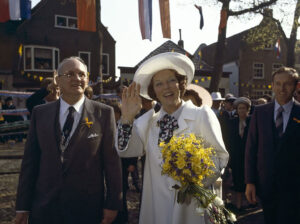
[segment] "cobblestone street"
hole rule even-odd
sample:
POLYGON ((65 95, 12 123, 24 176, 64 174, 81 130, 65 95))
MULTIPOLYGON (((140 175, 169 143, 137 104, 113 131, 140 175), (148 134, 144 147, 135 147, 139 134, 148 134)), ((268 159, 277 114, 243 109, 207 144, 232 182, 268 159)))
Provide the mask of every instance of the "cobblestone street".
MULTIPOLYGON (((15 205, 16 191, 18 179, 19 174, 18 173, 21 163, 21 157, 23 153, 24 143, 18 143, 8 148, 8 144, 0 145, 0 212, 0 224, 14 224, 15 211, 14 209, 15 205)), ((260 207, 246 209, 242 211, 236 211, 233 206, 232 211, 238 216, 238 220, 237 224, 263 224, 263 220, 262 211, 260 207)), ((132 186, 127 194, 128 198, 128 207, 130 224, 138 224, 139 202, 140 194, 136 192, 132 186)), ((230 180, 224 180, 223 185, 223 192, 227 199, 227 203, 231 201, 233 193, 230 189, 230 180)), ((244 199, 244 205, 248 204, 244 199)))

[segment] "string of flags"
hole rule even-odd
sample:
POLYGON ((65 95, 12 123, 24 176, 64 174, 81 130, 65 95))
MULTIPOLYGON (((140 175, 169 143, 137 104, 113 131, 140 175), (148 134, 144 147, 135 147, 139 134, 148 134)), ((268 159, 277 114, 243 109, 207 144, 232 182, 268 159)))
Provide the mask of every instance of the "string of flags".
POLYGON ((249 87, 261 89, 261 88, 266 89, 270 89, 272 88, 271 84, 255 84, 241 83, 236 82, 232 83, 236 86, 247 87, 249 87))
POLYGON ((28 92, 16 91, 4 90, 0 90, 0 96, 2 96, 9 97, 7 96, 22 98, 27 98, 34 93, 32 92, 28 92))

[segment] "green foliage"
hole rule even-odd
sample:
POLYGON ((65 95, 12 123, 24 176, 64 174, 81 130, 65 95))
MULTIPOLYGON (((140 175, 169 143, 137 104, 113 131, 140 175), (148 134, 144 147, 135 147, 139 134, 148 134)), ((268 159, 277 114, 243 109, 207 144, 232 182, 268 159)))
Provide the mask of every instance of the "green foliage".
POLYGON ((260 25, 252 29, 250 29, 246 36, 245 35, 243 39, 247 44, 247 45, 251 46, 252 50, 256 51, 265 49, 267 47, 274 47, 274 46, 276 42, 281 36, 281 34, 278 28, 277 24, 270 19, 265 19, 260 25))

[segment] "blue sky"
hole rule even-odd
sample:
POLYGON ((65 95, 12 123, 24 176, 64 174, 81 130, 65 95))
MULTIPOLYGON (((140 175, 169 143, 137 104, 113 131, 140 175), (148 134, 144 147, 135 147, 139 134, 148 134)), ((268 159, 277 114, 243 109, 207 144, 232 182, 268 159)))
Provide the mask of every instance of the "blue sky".
MULTIPOLYGON (((153 50, 169 39, 163 39, 161 30, 158 0, 153 0, 153 10, 152 43, 148 40, 142 40, 139 28, 138 15, 138 0, 101 0, 102 8, 102 22, 106 27, 116 41, 116 66, 134 66, 153 50)), ((184 41, 185 50, 193 54, 201 43, 209 44, 216 41, 220 16, 220 9, 221 5, 202 6, 204 15, 204 28, 200 31, 199 26, 200 19, 198 11, 193 4, 201 2, 196 0, 170 0, 171 25, 172 41, 177 43, 179 39, 179 29, 182 28, 182 37, 184 41)), ((232 18, 229 19, 228 23, 227 36, 233 35, 256 25, 260 22, 261 17, 246 19, 242 21, 232 18)), ((36 5, 40 0, 32 0, 32 6, 36 5)))

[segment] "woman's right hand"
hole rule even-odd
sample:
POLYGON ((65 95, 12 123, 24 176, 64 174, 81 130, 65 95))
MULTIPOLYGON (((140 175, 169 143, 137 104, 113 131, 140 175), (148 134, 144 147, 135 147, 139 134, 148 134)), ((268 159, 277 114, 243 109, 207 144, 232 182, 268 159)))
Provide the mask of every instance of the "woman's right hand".
POLYGON ((128 123, 132 123, 136 115, 138 114, 142 107, 142 101, 140 95, 140 85, 133 82, 134 83, 130 84, 128 88, 125 87, 123 90, 122 97, 122 105, 121 107, 122 117, 121 121, 123 124, 128 123))

